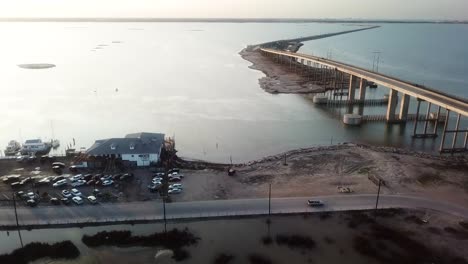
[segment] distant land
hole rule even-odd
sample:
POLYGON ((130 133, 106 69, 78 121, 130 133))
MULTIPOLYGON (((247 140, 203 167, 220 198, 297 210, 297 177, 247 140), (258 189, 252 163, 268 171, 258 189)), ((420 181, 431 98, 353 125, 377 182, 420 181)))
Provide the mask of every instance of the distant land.
POLYGON ((350 18, 346 19, 329 19, 289 18, 60 18, 0 18, 0 22, 210 22, 233 23, 308 23, 312 22, 325 23, 427 23, 450 24, 468 24, 468 20, 423 20, 409 19, 405 20, 379 19, 354 19, 350 18))

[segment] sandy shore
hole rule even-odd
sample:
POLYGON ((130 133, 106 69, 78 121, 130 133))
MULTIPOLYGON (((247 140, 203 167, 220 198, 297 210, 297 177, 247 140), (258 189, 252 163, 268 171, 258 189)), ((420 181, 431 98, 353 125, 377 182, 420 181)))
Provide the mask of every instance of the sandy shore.
POLYGON ((263 56, 256 50, 255 46, 249 46, 241 51, 240 54, 242 58, 252 63, 252 65, 248 67, 255 70, 262 71, 266 76, 259 79, 259 84, 262 89, 269 93, 275 94, 278 93, 289 93, 304 94, 324 92, 325 89, 308 81, 306 77, 298 74, 293 71, 289 71, 287 67, 280 67, 268 58, 263 56))

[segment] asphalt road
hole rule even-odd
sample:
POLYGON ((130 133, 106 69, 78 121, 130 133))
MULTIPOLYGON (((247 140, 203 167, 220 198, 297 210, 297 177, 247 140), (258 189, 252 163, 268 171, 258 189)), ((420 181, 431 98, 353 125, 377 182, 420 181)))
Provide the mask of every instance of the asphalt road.
MULTIPOLYGON (((20 225, 39 225, 121 221, 132 220, 156 220, 163 219, 163 204, 159 201, 142 202, 70 206, 49 206, 33 208, 22 207, 17 209, 20 225)), ((238 200, 222 200, 172 203, 166 204, 166 215, 168 219, 197 218, 242 215, 255 215, 268 214, 268 199, 240 199, 238 200)), ((376 195, 341 195, 335 196, 313 197, 324 201, 325 206, 317 208, 309 207, 305 202, 311 197, 281 198, 272 199, 271 208, 273 214, 282 213, 292 213, 322 211, 334 211, 368 209, 374 209, 376 200, 376 195)), ((381 195, 378 208, 390 208, 394 207, 431 209, 468 219, 468 208, 454 205, 446 202, 411 196, 395 195, 381 195)), ((15 225, 14 211, 12 207, 2 207, 0 211, 0 226, 15 225)))

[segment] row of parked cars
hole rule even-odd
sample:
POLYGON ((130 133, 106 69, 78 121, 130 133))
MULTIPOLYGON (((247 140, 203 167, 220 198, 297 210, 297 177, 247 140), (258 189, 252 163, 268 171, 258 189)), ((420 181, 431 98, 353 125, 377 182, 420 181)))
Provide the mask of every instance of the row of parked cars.
MULTIPOLYGON (((176 194, 181 193, 183 189, 183 185, 180 183, 184 177, 184 175, 180 174, 180 170, 176 168, 175 168, 168 171, 168 175, 167 180, 168 183, 172 183, 168 186, 168 194, 176 194)), ((154 174, 151 182, 152 183, 147 186, 150 191, 153 192, 158 191, 163 185, 165 181, 164 177, 166 173, 162 172, 159 172, 154 174)))

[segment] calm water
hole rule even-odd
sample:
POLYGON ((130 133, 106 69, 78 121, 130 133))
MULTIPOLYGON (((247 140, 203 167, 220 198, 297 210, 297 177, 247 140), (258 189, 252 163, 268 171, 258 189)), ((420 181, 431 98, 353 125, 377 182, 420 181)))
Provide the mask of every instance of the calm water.
MULTIPOLYGON (((317 215, 306 218, 299 216, 273 217, 270 227, 266 224, 266 218, 221 220, 213 220, 201 222, 173 223, 168 225, 168 229, 188 227, 196 236, 202 238, 197 245, 186 248, 190 253, 190 259, 180 262, 169 262, 172 263, 213 263, 213 259, 220 253, 229 254, 235 256, 233 263, 247 263, 247 256, 254 253, 269 257, 275 263, 326 263, 337 264, 342 263, 345 258, 348 263, 371 264, 379 262, 356 253, 352 246, 352 240, 360 231, 349 228, 342 215, 337 215, 322 221, 317 215), (274 244, 266 246, 261 243, 261 238, 268 235, 274 238, 277 234, 286 235, 293 235, 298 234, 312 238, 316 243, 316 247, 311 250, 298 250, 274 244), (325 237, 331 238, 334 242, 330 243, 324 242, 325 237)), ((157 224, 109 226, 83 228, 51 229, 23 231, 22 236, 25 244, 35 241, 52 243, 64 240, 70 240, 80 249, 81 257, 72 261, 61 261, 56 263, 96 264, 105 263, 123 264, 130 263, 155 263, 154 257, 158 249, 149 247, 145 248, 137 247, 127 248, 109 247, 89 248, 80 241, 84 234, 93 235, 100 231, 123 230, 131 230, 133 235, 149 235, 155 232, 161 232, 165 229, 162 223, 157 224), (52 231, 54 235, 50 236, 52 231)), ((10 252, 20 246, 16 232, 10 232, 9 236, 4 232, 0 232, 0 254, 10 252)), ((47 259, 34 262, 38 264, 49 263, 47 259)))
MULTIPOLYGON (((0 23, 0 33, 3 37, 0 46, 0 113, 0 146, 2 150, 11 139, 23 140, 38 137, 49 139, 52 135, 52 123, 55 136, 65 145, 76 139, 77 147, 89 147, 96 139, 123 136, 127 133, 142 131, 162 132, 175 137, 180 156, 226 162, 231 154, 235 163, 296 148, 347 141, 354 141, 416 148, 431 151, 438 146, 437 141, 420 139, 413 141, 410 136, 412 126, 387 126, 383 124, 368 124, 358 128, 347 128, 327 110, 315 107, 307 98, 297 95, 269 95, 259 88, 258 80, 263 74, 248 68, 249 63, 241 58, 237 53, 248 44, 280 39, 346 30, 354 26, 322 23, 294 24, 150 23, 0 23), (44 70, 27 70, 16 66, 24 63, 54 63, 57 67, 44 70)), ((468 25, 409 25, 383 25, 378 29, 309 42, 300 51, 325 56, 330 52, 333 58, 367 67, 372 67, 372 51, 382 51, 380 71, 433 86, 461 96, 468 97, 468 51, 465 46, 468 40, 468 25)), ((368 94, 370 98, 376 98, 387 92, 384 88, 368 94)), ((366 108, 365 113, 383 113, 385 108, 366 108)))

